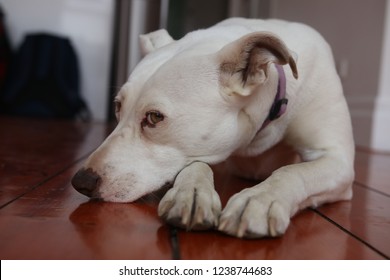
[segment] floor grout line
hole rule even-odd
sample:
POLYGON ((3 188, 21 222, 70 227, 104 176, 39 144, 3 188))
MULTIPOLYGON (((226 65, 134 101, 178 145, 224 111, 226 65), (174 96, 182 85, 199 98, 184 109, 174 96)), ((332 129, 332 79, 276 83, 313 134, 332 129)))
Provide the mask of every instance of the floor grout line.
POLYGON ((8 201, 0 205, 0 210, 6 207, 19 199, 34 190, 45 184, 56 177, 64 172, 71 167, 75 165, 89 156, 93 151, 92 149, 90 152, 76 160, 70 163, 63 168, 56 172, 55 172, 51 175, 50 175, 38 183, 35 184, 28 188, 27 190, 8 201))
POLYGON ((388 194, 371 187, 363 183, 356 181, 354 181, 355 184, 360 187, 365 188, 376 193, 387 197, 390 198, 390 195, 388 194))
POLYGON ((355 234, 345 228, 327 216, 321 212, 317 209, 310 208, 311 212, 312 211, 338 228, 344 232, 357 240, 365 245, 378 254, 389 261, 390 257, 385 254, 378 249, 373 246, 366 241, 361 238, 355 234))
POLYGON ((174 227, 170 226, 169 229, 169 236, 170 242, 172 249, 172 259, 175 260, 181 260, 180 247, 177 233, 177 229, 174 227))

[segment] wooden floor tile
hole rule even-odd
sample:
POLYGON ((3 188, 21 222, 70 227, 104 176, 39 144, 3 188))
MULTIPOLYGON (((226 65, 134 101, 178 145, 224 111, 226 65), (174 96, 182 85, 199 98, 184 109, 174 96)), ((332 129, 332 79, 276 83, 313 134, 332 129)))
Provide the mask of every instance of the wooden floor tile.
POLYGON ((390 195, 390 153, 378 153, 370 152, 369 150, 360 148, 361 149, 357 149, 355 161, 355 168, 356 172, 355 176, 355 180, 360 183, 369 187, 375 189, 388 195, 390 195))
POLYGON ((18 119, 0 117, 0 125, 2 132, 2 137, 0 137, 0 187, 1 185, 0 207, 16 198, 46 179, 49 178, 89 153, 97 147, 104 139, 111 128, 106 125, 100 124, 92 125, 74 122, 64 121, 49 121, 18 119))
POLYGON ((390 197, 366 188, 360 185, 356 184, 354 186, 354 195, 351 201, 337 203, 325 205, 319 208, 318 211, 358 238, 369 244, 376 250, 388 258, 390 258, 390 197))
POLYGON ((301 260, 310 259, 383 259, 383 257, 373 251, 336 227, 331 225, 321 217, 315 213, 309 210, 305 210, 292 219, 290 226, 284 236, 277 238, 269 238, 257 240, 244 240, 231 237, 222 234, 205 232, 203 233, 197 233, 180 231, 179 235, 181 254, 182 259, 297 259, 301 260))
POLYGON ((90 201, 84 196, 76 192, 69 184, 69 179, 80 166, 74 166, 33 190, 0 211, 0 259, 170 259, 172 255, 168 227, 161 222, 157 216, 156 211, 157 201, 150 200, 129 204, 120 204, 90 201))

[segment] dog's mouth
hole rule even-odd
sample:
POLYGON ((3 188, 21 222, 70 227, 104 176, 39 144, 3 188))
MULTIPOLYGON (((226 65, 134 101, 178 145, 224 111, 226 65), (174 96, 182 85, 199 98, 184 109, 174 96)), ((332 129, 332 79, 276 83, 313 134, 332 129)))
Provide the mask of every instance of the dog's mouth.
MULTIPOLYGON (((104 186, 104 179, 96 172, 91 168, 82 168, 72 177, 71 183, 76 191, 90 198, 89 202, 90 201, 95 201, 118 202, 126 203, 140 201, 144 202, 160 200, 169 188, 173 186, 174 179, 166 182, 159 187, 152 188, 152 191, 145 191, 145 193, 140 192, 135 198, 129 199, 127 191, 125 187, 126 183, 123 183, 123 187, 119 190, 114 190, 114 188, 108 186, 104 186)), ((146 190, 147 188, 143 188, 146 190)))
POLYGON ((136 202, 147 203, 154 203, 154 202, 158 203, 168 190, 173 186, 173 182, 168 182, 158 189, 139 198, 136 202))
POLYGON ((172 187, 173 183, 168 182, 159 187, 155 188, 151 191, 145 191, 144 193, 140 193, 136 198, 128 199, 128 194, 125 192, 112 192, 112 193, 108 191, 104 192, 96 192, 97 194, 90 199, 93 200, 99 200, 109 202, 127 203, 144 202, 159 201, 164 195, 170 187, 172 187))

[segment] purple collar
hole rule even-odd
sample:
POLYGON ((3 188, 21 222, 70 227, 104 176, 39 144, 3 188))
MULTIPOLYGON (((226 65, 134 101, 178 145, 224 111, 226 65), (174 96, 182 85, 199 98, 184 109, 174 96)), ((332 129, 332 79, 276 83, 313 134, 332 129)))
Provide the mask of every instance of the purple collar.
POLYGON ((269 114, 267 118, 262 125, 258 132, 259 132, 263 129, 272 121, 279 118, 281 116, 286 112, 288 100, 286 97, 286 78, 285 73, 282 66, 278 64, 274 64, 277 70, 279 75, 277 92, 273 103, 270 109, 269 114))

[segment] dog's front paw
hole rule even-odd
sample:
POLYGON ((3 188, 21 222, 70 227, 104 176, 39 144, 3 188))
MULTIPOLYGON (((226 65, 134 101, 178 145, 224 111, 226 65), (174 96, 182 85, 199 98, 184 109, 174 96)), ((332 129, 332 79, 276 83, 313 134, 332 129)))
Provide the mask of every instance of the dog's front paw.
POLYGON ((221 210, 221 205, 218 194, 213 190, 201 188, 187 188, 189 189, 171 188, 162 199, 158 208, 158 215, 170 224, 182 228, 189 230, 204 230, 217 227, 219 217, 221 210))
POLYGON ((231 198, 223 211, 220 219, 218 229, 224 233, 242 238, 259 238, 269 236, 275 237, 283 234, 286 230, 290 221, 290 212, 286 206, 286 202, 280 200, 264 191, 260 192, 257 192, 251 189, 246 189, 231 198))
POLYGON ((196 162, 184 169, 177 177, 173 188, 168 191, 162 199, 158 208, 158 215, 170 224, 182 228, 189 230, 203 230, 213 228, 218 226, 218 222, 221 210, 221 203, 218 195, 214 188, 213 181, 213 176, 210 167, 203 163, 196 162))

